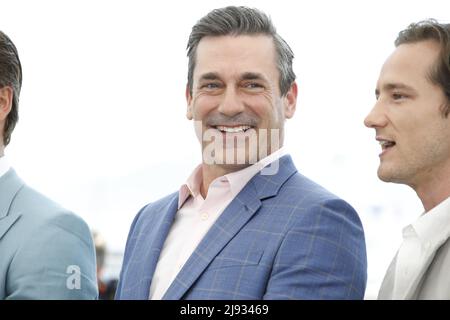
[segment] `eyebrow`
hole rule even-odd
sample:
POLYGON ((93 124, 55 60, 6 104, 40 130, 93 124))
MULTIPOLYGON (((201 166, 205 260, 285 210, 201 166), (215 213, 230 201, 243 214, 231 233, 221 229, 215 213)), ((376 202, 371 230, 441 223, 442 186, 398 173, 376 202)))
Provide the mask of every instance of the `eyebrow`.
MULTIPOLYGON (((397 89, 402 89, 410 91, 415 92, 415 89, 412 87, 403 83, 387 83, 382 86, 383 90, 391 91, 397 89)), ((378 95, 379 93, 379 88, 375 89, 375 94, 378 95)))
POLYGON ((199 80, 201 81, 202 80, 215 80, 220 79, 219 75, 217 73, 213 72, 210 72, 206 73, 202 75, 201 76, 199 80))
MULTIPOLYGON (((267 81, 265 77, 260 73, 252 72, 244 72, 240 77, 241 80, 260 80, 267 81)), ((200 81, 205 80, 215 80, 220 79, 220 77, 218 73, 214 72, 209 72, 200 76, 200 81)))
POLYGON ((241 80, 261 80, 266 81, 266 79, 262 74, 253 72, 246 72, 241 76, 241 80))

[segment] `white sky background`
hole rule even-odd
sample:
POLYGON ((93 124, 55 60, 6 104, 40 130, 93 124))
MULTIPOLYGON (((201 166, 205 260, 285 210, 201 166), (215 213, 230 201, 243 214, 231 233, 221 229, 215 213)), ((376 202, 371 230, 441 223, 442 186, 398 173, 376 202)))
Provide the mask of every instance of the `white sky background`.
POLYGON ((412 22, 431 17, 448 22, 450 10, 449 1, 232 1, 41 1, 0 0, 0 29, 9 35, 18 48, 22 63, 24 75, 20 104, 20 120, 6 153, 14 167, 26 182, 84 218, 92 228, 101 231, 112 250, 123 251, 131 222, 138 210, 147 203, 177 190, 200 160, 200 149, 191 124, 185 117, 185 90, 187 67, 185 47, 192 25, 212 9, 229 5, 245 5, 261 9, 271 16, 279 32, 291 46, 296 56, 294 66, 300 87, 296 116, 286 124, 286 144, 300 172, 318 182, 353 205, 360 215, 365 229, 369 264, 367 298, 375 297, 385 271, 401 241, 401 228, 418 217, 423 210, 414 192, 407 187, 379 182, 376 173, 380 148, 374 139, 374 131, 364 127, 363 120, 375 101, 374 88, 381 65, 394 48, 393 42, 398 32, 412 22))

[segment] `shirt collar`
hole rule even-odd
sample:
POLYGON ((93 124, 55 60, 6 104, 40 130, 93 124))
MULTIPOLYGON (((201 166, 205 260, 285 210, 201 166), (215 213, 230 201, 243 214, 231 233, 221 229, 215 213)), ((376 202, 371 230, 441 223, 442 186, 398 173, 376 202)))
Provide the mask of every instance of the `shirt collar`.
POLYGON ((0 177, 2 177, 8 170, 9 172, 10 166, 8 160, 6 157, 7 156, 4 156, 0 157, 0 177))
POLYGON ((421 242, 434 246, 442 244, 445 241, 450 237, 450 197, 449 197, 431 210, 421 215, 418 220, 411 225, 421 242))
MULTIPOLYGON (((258 162, 241 170, 227 174, 217 178, 211 182, 211 185, 219 180, 223 182, 228 182, 229 184, 231 193, 233 198, 236 196, 251 179, 256 174, 271 163, 279 159, 287 153, 286 147, 281 148, 262 159, 258 162)), ((200 164, 195 169, 184 184, 180 187, 179 192, 178 209, 180 209, 184 202, 191 196, 196 197, 200 192, 200 187, 203 179, 202 172, 202 165, 200 164)))
POLYGON ((288 154, 284 146, 276 151, 262 159, 258 162, 250 166, 238 171, 227 174, 225 176, 229 183, 233 197, 237 196, 237 195, 254 175, 255 175, 265 167, 271 163, 277 160, 286 154, 288 154))
POLYGON ((183 204, 188 198, 191 195, 195 197, 196 196, 200 193, 200 188, 202 181, 203 177, 202 172, 202 164, 201 164, 196 167, 187 180, 180 188, 179 193, 178 205, 178 209, 180 209, 183 204))

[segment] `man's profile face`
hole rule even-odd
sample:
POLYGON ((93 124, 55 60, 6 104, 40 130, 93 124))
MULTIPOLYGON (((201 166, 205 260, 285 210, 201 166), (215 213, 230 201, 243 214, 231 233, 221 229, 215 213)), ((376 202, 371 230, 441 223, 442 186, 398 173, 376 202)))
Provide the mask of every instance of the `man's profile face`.
POLYGON ((439 45, 433 41, 422 41, 414 43, 401 44, 386 61, 381 70, 376 89, 377 102, 365 120, 366 126, 376 129, 376 137, 380 142, 382 149, 378 171, 379 178, 384 181, 402 183, 409 185, 414 188, 425 186, 436 179, 440 179, 450 169, 450 119, 442 117, 441 109, 447 102, 445 95, 441 87, 431 82, 429 75, 438 58, 439 52, 439 45))
MULTIPOLYGON (((221 142, 214 154, 216 159, 221 159, 225 165, 237 165, 237 154, 243 155, 253 163, 260 159, 257 153, 249 156, 249 149, 237 141, 251 141, 250 137, 255 138, 251 143, 253 147, 266 148, 268 155, 282 145, 284 121, 292 116, 295 110, 296 90, 296 84, 285 96, 281 97, 279 85, 280 76, 276 63, 276 51, 272 38, 264 35, 251 36, 242 35, 234 36, 205 37, 199 43, 196 55, 196 64, 193 75, 192 96, 187 89, 187 100, 188 104, 187 117, 196 121, 198 138, 201 138, 204 162, 208 146, 211 147, 213 140, 221 142), (267 143, 258 140, 268 136, 267 143), (275 141, 270 138, 271 133, 277 136, 275 141), (234 156, 227 157, 226 152, 234 156)), ((241 166, 247 166, 250 161, 245 161, 241 166)))

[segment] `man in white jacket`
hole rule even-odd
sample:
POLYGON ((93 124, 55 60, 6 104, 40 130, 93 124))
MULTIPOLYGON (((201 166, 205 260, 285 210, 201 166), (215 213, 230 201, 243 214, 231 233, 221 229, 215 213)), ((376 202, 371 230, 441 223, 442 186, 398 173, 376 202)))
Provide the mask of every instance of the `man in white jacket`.
POLYGON ((395 42, 396 48, 382 67, 376 88, 376 101, 375 105, 365 120, 365 125, 376 130, 376 139, 380 144, 382 149, 378 171, 379 178, 384 181, 405 184, 414 189, 423 204, 424 212, 415 222, 403 229, 403 242, 387 271, 379 293, 379 299, 450 299, 450 239, 450 64, 450 25, 439 23, 433 19, 412 24, 406 29, 400 32, 395 42))

